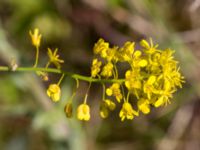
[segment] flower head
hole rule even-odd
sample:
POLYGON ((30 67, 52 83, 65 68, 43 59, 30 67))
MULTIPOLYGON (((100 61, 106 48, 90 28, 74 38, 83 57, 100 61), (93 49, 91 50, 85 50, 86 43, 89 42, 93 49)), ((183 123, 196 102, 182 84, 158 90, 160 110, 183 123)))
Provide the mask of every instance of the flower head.
POLYGON ((77 111, 77 118, 80 120, 88 121, 90 118, 90 107, 86 104, 82 104, 78 106, 77 111))
POLYGON ((135 111, 132 107, 130 103, 126 102, 124 102, 122 106, 122 108, 119 114, 119 116, 121 119, 121 121, 124 121, 124 119, 128 119, 131 120, 135 117, 133 116, 138 116, 138 112, 135 111))
POLYGON ((59 55, 57 53, 58 49, 56 48, 53 53, 52 51, 49 47, 48 49, 48 52, 47 53, 49 58, 49 62, 54 64, 58 69, 61 67, 60 63, 64 63, 64 60, 60 59, 59 60, 59 55))
POLYGON ((47 90, 47 95, 55 102, 56 102, 60 100, 61 92, 60 88, 58 84, 50 84, 50 85, 47 90))
POLYGON ((41 36, 41 34, 39 34, 39 29, 37 28, 35 28, 33 34, 32 31, 29 31, 29 35, 30 34, 33 46, 38 47, 40 46, 41 36))

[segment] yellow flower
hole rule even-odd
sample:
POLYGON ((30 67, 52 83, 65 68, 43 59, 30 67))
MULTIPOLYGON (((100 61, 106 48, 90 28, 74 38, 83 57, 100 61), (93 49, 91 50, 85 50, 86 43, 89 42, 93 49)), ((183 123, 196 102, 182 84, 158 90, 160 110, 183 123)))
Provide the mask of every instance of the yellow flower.
POLYGON ((162 63, 161 62, 161 58, 160 60, 161 56, 161 53, 160 52, 156 52, 152 54, 152 56, 147 58, 148 60, 148 64, 150 65, 147 66, 147 70, 152 71, 150 72, 160 73, 161 71, 160 66, 162 63))
POLYGON ((121 121, 125 121, 123 120, 126 119, 132 120, 134 117, 135 116, 133 115, 138 116, 138 112, 135 111, 132 107, 130 103, 126 102, 124 102, 121 110, 119 114, 119 116, 121 119, 121 121))
POLYGON ((149 101, 144 99, 140 99, 137 103, 138 109, 144 113, 144 114, 148 114, 150 112, 150 108, 149 101))
POLYGON ((140 78, 141 78, 140 72, 139 71, 141 70, 136 70, 136 69, 134 70, 127 70, 125 74, 126 79, 125 84, 126 87, 131 91, 133 91, 135 89, 141 89, 142 85, 140 78))
POLYGON ((113 111, 114 110, 116 106, 115 103, 108 99, 104 100, 103 100, 100 105, 100 116, 103 118, 107 118, 109 114, 109 110, 113 111))
POLYGON ((42 80, 44 81, 48 81, 49 80, 48 73, 43 71, 37 71, 36 74, 41 77, 42 80))
POLYGON ((176 51, 169 49, 165 49, 167 50, 163 50, 160 57, 160 62, 161 64, 165 64, 169 62, 170 61, 172 61, 176 63, 176 61, 172 59, 174 59, 173 53, 176 51))
POLYGON ((137 68, 143 67, 147 66, 148 63, 147 60, 142 58, 142 52, 138 50, 136 50, 133 55, 133 59, 130 60, 130 63, 133 69, 134 67, 134 69, 137 68))
POLYGON ((93 59, 91 70, 91 75, 92 77, 96 77, 99 72, 100 72, 100 68, 102 64, 102 62, 100 61, 97 60, 99 59, 93 59))
POLYGON ((127 41, 127 43, 126 41, 124 45, 119 51, 120 55, 119 58, 120 56, 119 60, 122 61, 129 61, 133 58, 134 48, 135 43, 133 42, 127 41))
POLYGON ((106 104, 104 103, 106 102, 102 102, 100 105, 100 116, 105 119, 106 118, 108 117, 109 113, 109 111, 106 104))
POLYGON ((107 77, 111 77, 112 76, 113 68, 114 67, 112 63, 110 62, 108 63, 104 66, 102 71, 101 74, 102 76, 107 77))
POLYGON ((115 103, 108 99, 107 99, 103 101, 105 102, 105 104, 109 109, 109 110, 113 111, 116 107, 115 103))
POLYGON ((111 87, 110 85, 110 87, 106 89, 106 94, 109 96, 115 96, 117 101, 120 102, 122 98, 122 96, 120 88, 120 84, 118 83, 113 83, 111 87))
POLYGON ((73 109, 72 104, 71 102, 68 102, 65 106, 64 110, 67 118, 71 118, 72 116, 73 109))
POLYGON ((29 31, 29 33, 31 37, 32 43, 34 46, 38 48, 40 45, 41 38, 41 34, 39 34, 39 29, 37 28, 35 28, 33 34, 32 31, 29 31))
POLYGON ((152 39, 153 38, 150 38, 150 42, 149 43, 145 40, 143 40, 145 39, 141 40, 140 44, 144 49, 145 47, 145 53, 150 54, 152 54, 156 52, 157 51, 160 51, 158 50, 157 50, 158 44, 154 45, 152 39))
POLYGON ((78 106, 80 107, 77 108, 77 118, 80 120, 88 121, 90 118, 90 107, 86 104, 82 104, 78 106))
POLYGON ((113 47, 108 49, 106 55, 106 60, 109 62, 114 61, 112 62, 117 62, 118 60, 119 59, 117 54, 118 48, 119 47, 115 46, 113 47))
POLYGON ((55 84, 50 84, 50 85, 47 90, 47 95, 55 102, 59 101, 61 96, 61 91, 59 85, 55 84))
POLYGON ((105 58, 107 55, 107 51, 109 47, 109 43, 105 42, 103 39, 99 39, 97 43, 95 43, 93 50, 95 55, 96 54, 100 54, 102 58, 105 58))
POLYGON ((53 53, 52 51, 49 47, 48 49, 48 52, 47 53, 49 58, 49 62, 54 64, 59 70, 61 66, 60 63, 64 63, 64 60, 59 59, 59 55, 57 53, 58 49, 56 48, 53 53))
POLYGON ((173 90, 167 89, 169 90, 160 90, 160 96, 158 98, 153 104, 155 107, 159 107, 165 104, 166 106, 169 102, 169 105, 171 103, 169 99, 172 98, 172 93, 173 93, 177 90, 173 90))
POLYGON ((144 82, 143 89, 144 93, 147 94, 147 98, 150 99, 151 99, 152 94, 155 92, 156 92, 156 91, 153 84, 156 82, 156 76, 152 75, 151 75, 145 83, 144 82))

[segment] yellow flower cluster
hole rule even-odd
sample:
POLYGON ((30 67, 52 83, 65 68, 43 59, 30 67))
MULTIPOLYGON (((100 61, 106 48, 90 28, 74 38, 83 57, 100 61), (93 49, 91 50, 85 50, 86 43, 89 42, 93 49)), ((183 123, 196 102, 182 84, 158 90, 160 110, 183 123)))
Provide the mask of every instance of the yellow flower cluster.
MULTIPOLYGON (((92 65, 91 70, 91 77, 95 77, 109 79, 118 79, 117 63, 126 63, 128 68, 121 77, 125 81, 121 82, 116 82, 107 88, 106 91, 107 96, 112 96, 120 103, 122 99, 124 100, 119 116, 123 122, 124 119, 132 119, 136 116, 138 116, 140 112, 147 114, 151 111, 151 107, 159 107, 168 104, 174 92, 176 92, 178 87, 181 88, 185 78, 181 75, 180 70, 178 66, 178 62, 174 58, 173 54, 175 51, 169 48, 164 50, 158 49, 158 44, 154 45, 151 38, 149 42, 145 40, 140 40, 140 49, 135 50, 135 43, 128 41, 121 47, 114 46, 110 47, 108 42, 106 42, 102 39, 99 39, 95 45, 93 50, 95 55, 92 65), (129 101, 130 94, 137 102, 135 107, 134 105, 135 110, 133 109, 133 105, 129 101), (124 90, 126 86, 126 93, 124 90), (125 97, 125 92, 127 95, 125 97)), ((103 102, 100 106, 100 114, 102 118, 106 118, 108 113, 108 107, 103 98, 103 102)), ((115 103, 110 100, 112 103, 115 103)))
MULTIPOLYGON (((91 67, 91 73, 90 77, 86 77, 79 75, 70 76, 76 79, 78 88, 78 79, 90 82, 89 87, 85 96, 84 102, 77 107, 76 115, 79 120, 87 121, 91 118, 89 105, 87 103, 88 92, 92 82, 97 81, 101 82, 103 86, 103 95, 100 104, 100 116, 103 118, 107 118, 110 111, 114 111, 117 108, 116 103, 120 106, 119 116, 123 122, 126 119, 131 120, 135 117, 140 115, 140 113, 146 114, 150 113, 152 107, 158 107, 169 104, 174 93, 178 88, 182 88, 182 83, 184 82, 184 78, 181 74, 178 66, 178 62, 174 58, 174 50, 168 48, 166 49, 160 49, 157 44, 153 43, 151 38, 149 42, 145 40, 140 40, 140 49, 135 49, 135 43, 131 41, 126 41, 122 47, 114 46, 110 46, 110 44, 102 39, 99 39, 93 48, 94 56, 91 67), (125 70, 120 69, 120 72, 118 71, 120 66, 124 66, 125 70), (130 98, 134 99, 129 101, 130 98)), ((58 53, 58 49, 53 50, 48 47, 47 55, 49 59, 45 67, 47 70, 52 63, 62 75, 58 83, 50 84, 47 90, 47 94, 54 102, 58 102, 61 97, 61 93, 60 84, 66 74, 71 75, 71 73, 68 73, 61 70, 61 65, 65 60, 60 59, 58 53)), ((40 41, 41 43, 41 34, 37 28, 32 32, 31 30, 30 35, 32 44, 36 49, 36 58, 34 66, 36 69, 38 64, 40 41)), ((66 105, 64 110, 68 118, 72 117, 73 113, 72 100, 75 94, 75 91, 66 105)), ((48 74, 44 71, 37 71, 37 74, 43 78, 46 82, 48 79, 48 74)))

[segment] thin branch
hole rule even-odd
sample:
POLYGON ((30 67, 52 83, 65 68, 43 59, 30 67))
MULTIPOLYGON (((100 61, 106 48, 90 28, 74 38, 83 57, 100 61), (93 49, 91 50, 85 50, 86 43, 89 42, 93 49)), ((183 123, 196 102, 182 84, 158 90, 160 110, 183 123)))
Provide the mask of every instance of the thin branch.
MULTIPOLYGON (((19 67, 14 71, 21 72, 34 72, 41 71, 51 73, 63 74, 72 78, 81 80, 83 81, 92 82, 109 83, 111 83, 116 82, 121 83, 125 81, 125 79, 97 79, 87 76, 85 76, 77 74, 64 71, 59 69, 51 68, 41 68, 25 67, 19 67)), ((10 71, 10 68, 6 66, 0 66, 0 71, 10 71)))

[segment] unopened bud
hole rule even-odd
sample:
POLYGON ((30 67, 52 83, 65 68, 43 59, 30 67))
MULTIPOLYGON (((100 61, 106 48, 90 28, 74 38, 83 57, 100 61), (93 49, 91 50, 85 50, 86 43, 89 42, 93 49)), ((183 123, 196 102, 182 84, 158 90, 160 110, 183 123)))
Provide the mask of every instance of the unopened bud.
POLYGON ((66 104, 64 110, 67 118, 71 118, 72 116, 73 110, 72 103, 70 102, 66 104))

